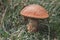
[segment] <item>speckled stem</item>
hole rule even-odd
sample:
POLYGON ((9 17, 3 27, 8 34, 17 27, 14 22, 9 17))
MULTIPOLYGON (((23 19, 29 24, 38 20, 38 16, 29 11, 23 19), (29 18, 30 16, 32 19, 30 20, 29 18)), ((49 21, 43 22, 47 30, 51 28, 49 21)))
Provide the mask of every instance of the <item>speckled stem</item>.
POLYGON ((38 21, 35 19, 29 19, 29 23, 27 24, 27 28, 28 32, 37 32, 38 25, 38 21))

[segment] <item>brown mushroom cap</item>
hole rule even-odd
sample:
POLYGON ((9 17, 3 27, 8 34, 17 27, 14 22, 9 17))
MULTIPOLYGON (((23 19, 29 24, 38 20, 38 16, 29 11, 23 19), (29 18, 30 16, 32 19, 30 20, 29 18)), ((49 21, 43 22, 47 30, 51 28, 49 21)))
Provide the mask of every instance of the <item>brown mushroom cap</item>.
POLYGON ((45 10, 46 9, 41 6, 36 4, 31 4, 33 5, 26 6, 23 10, 22 8, 21 15, 28 17, 34 18, 38 18, 42 19, 47 18, 49 17, 48 12, 45 10))

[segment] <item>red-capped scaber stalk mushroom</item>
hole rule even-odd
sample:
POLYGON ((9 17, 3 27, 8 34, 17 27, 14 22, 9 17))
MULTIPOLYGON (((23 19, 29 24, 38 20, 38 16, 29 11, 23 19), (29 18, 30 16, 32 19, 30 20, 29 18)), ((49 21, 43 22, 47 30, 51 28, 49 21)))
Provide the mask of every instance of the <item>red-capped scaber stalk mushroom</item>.
POLYGON ((36 32, 38 27, 38 23, 37 19, 44 19, 49 17, 48 12, 45 10, 46 9, 41 6, 37 4, 33 4, 29 5, 22 9, 22 12, 21 10, 20 14, 25 17, 25 20, 27 16, 29 20, 29 24, 28 22, 27 27, 28 32, 36 32))

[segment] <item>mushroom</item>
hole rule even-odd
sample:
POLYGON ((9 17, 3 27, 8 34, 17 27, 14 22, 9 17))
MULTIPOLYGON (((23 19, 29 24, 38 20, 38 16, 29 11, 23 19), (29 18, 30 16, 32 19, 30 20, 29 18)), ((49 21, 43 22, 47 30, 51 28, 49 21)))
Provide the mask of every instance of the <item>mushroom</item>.
POLYGON ((24 15, 24 17, 26 20, 28 16, 29 23, 27 24, 27 28, 28 32, 37 32, 38 30, 38 20, 36 19, 44 19, 49 17, 48 12, 45 10, 46 9, 41 6, 37 4, 32 4, 27 6, 23 9, 22 10, 20 13, 23 17, 24 15))

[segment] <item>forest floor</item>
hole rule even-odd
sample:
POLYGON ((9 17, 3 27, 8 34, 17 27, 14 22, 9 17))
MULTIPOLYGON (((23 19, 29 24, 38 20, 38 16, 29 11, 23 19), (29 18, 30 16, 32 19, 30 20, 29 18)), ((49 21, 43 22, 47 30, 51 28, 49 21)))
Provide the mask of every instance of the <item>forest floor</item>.
MULTIPOLYGON (((60 40, 60 0, 0 0, 0 40, 60 40), (31 4, 38 4, 42 6, 48 11, 49 17, 46 21, 46 19, 43 20, 39 19, 40 25, 42 24, 47 26, 47 29, 45 28, 46 29, 41 29, 40 32, 32 33, 28 33, 26 27, 26 23, 24 23, 23 16, 20 15, 20 11, 26 6, 31 4), (43 31, 43 30, 48 30, 48 33, 47 31, 43 31), (48 36, 48 34, 49 34, 49 35, 48 36)), ((44 27, 44 26, 43 25, 43 27, 44 27)))

